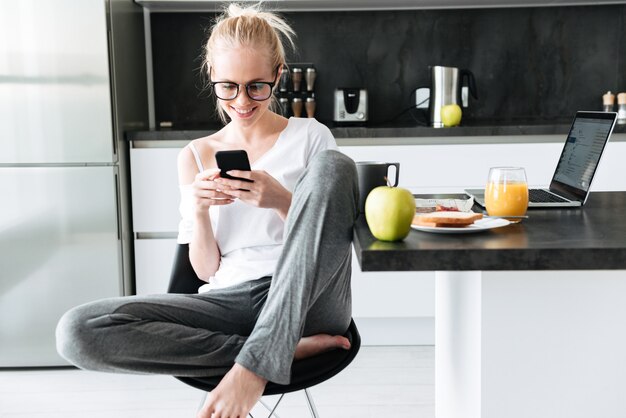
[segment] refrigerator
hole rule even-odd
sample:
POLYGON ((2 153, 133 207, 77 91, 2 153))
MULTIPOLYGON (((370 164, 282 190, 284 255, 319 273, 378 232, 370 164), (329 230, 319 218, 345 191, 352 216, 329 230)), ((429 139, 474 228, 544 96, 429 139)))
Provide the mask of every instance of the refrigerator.
POLYGON ((67 365, 55 349, 55 327, 62 314, 70 308, 97 299, 133 293, 132 260, 132 226, 129 219, 128 160, 123 135, 127 128, 146 128, 145 46, 142 9, 129 0, 0 0, 0 179, 0 368, 67 365))

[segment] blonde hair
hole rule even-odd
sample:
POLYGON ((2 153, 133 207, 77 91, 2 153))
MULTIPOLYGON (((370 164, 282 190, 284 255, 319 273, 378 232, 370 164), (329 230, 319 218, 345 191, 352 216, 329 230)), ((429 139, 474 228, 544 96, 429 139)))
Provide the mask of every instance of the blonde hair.
MULTIPOLYGON (((283 43, 283 39, 295 50, 294 38, 296 33, 285 20, 272 12, 262 11, 260 3, 246 7, 233 3, 226 7, 224 11, 216 20, 211 29, 211 33, 205 46, 203 62, 203 69, 207 76, 214 63, 214 54, 219 47, 237 48, 241 46, 254 48, 258 50, 265 48, 269 53, 268 57, 273 70, 281 66, 286 67, 285 49, 283 43)), ((224 123, 228 122, 226 114, 219 104, 219 99, 215 98, 218 102, 216 106, 219 117, 224 123)), ((272 95, 270 109, 275 110, 277 102, 276 98, 272 95)))

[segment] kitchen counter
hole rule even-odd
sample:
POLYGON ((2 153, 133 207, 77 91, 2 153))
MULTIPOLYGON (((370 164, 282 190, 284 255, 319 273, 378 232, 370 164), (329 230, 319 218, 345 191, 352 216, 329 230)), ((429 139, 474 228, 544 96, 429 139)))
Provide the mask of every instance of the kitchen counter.
MULTIPOLYGON (((543 121, 535 123, 524 121, 516 124, 506 124, 495 122, 487 122, 480 124, 469 124, 462 126, 450 128, 435 128, 412 124, 400 123, 391 125, 367 126, 336 126, 332 124, 327 124, 340 145, 420 145, 443 144, 494 143, 554 142, 554 136, 566 135, 570 126, 570 122, 557 121, 552 123, 543 121)), ((196 127, 188 129, 167 128, 145 131, 130 131, 126 133, 126 139, 130 141, 187 141, 214 133, 219 127, 196 127)), ((626 125, 616 125, 611 141, 626 141, 626 129, 626 125)))
POLYGON ((626 326, 626 307, 623 302, 626 284, 626 223, 622 214, 626 209, 626 192, 592 192, 584 208, 561 210, 528 210, 529 218, 520 223, 481 233, 464 235, 437 235, 413 230, 403 242, 381 242, 373 238, 364 219, 360 218, 355 225, 354 244, 361 268, 366 271, 435 270, 435 415, 439 418, 469 418, 582 417, 595 416, 622 418, 626 405, 621 388, 626 387, 626 364, 623 360, 626 338, 621 330, 626 326))
MULTIPOLYGON (((622 212, 626 206, 626 192, 592 192, 586 205, 581 208, 551 209, 532 209, 528 211, 529 219, 498 229, 481 233, 453 236, 431 234, 412 230, 403 242, 382 242, 375 239, 371 234, 364 219, 360 217, 355 226, 354 246, 362 270, 367 271, 389 270, 394 271, 419 270, 546 270, 569 269, 626 269, 626 224, 623 220, 622 212)), ((464 198, 466 195, 428 195, 427 198, 464 198)), ((474 211, 482 211, 476 204, 474 211)))

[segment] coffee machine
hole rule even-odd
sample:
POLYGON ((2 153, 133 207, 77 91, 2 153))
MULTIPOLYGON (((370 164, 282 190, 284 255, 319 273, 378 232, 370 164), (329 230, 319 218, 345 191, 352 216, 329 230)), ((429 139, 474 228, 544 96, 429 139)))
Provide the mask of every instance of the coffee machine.
POLYGON ((430 87, 417 88, 415 92, 416 102, 416 108, 429 108, 430 124, 432 127, 439 128, 444 126, 441 120, 441 108, 446 105, 452 104, 456 104, 466 108, 469 106, 469 95, 471 94, 474 99, 478 99, 474 74, 470 70, 453 67, 436 66, 429 67, 430 75, 430 87))

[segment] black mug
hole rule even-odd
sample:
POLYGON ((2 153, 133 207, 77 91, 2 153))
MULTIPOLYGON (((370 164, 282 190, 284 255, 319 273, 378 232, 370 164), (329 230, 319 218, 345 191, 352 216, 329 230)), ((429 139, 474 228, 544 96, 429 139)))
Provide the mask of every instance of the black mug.
POLYGON ((393 184, 389 183, 394 187, 398 186, 399 174, 399 163, 392 163, 368 161, 356 163, 358 178, 360 195, 359 196, 359 212, 364 213, 365 201, 369 193, 375 188, 379 186, 384 186, 388 184, 389 172, 389 167, 393 166, 396 168, 395 173, 395 180, 393 184))

